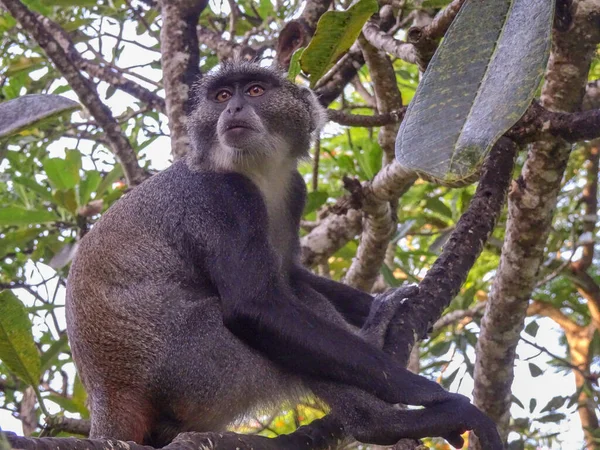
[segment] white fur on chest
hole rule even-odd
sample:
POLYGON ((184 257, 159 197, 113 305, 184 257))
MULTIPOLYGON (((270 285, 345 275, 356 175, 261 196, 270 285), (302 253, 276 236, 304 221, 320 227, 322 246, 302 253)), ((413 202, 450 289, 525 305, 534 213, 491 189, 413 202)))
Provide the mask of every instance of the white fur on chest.
POLYGON ((255 184, 259 189, 264 199, 268 214, 269 230, 268 234, 272 246, 281 259, 281 263, 285 263, 290 254, 294 238, 293 233, 292 220, 290 216, 288 203, 290 194, 290 188, 294 167, 282 164, 277 166, 272 165, 269 170, 253 170, 245 173, 255 184))

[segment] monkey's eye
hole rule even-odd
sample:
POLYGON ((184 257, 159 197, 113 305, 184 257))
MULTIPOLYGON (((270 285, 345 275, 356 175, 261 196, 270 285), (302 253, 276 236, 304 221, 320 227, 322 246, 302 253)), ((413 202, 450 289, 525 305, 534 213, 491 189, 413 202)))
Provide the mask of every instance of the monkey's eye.
POLYGON ((231 92, 225 89, 218 91, 217 93, 215 97, 215 98, 217 102, 224 102, 230 99, 232 96, 231 92))
POLYGON ((261 86, 257 84, 250 86, 246 91, 249 96, 257 97, 258 96, 262 96, 265 91, 265 89, 261 86))

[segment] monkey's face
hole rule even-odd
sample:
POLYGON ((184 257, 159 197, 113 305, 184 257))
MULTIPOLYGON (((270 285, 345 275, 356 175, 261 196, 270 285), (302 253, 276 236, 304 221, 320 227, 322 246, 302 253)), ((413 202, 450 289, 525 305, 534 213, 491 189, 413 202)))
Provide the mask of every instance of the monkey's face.
POLYGON ((320 119, 315 119, 315 114, 320 117, 321 113, 312 93, 289 82, 274 70, 265 68, 249 63, 233 63, 222 67, 217 73, 205 76, 196 87, 196 106, 189 119, 189 130, 194 148, 210 158, 221 167, 262 164, 273 158, 298 157, 303 156, 309 149, 311 134, 317 126, 320 119))

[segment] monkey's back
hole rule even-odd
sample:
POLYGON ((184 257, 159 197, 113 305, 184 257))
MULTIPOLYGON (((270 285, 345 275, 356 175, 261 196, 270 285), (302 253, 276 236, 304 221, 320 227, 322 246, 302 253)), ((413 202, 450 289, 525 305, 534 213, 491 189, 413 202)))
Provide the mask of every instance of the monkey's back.
POLYGON ((232 192, 224 192, 222 174, 205 174, 190 171, 183 160, 138 186, 112 206, 82 240, 70 271, 67 288, 67 324, 74 359, 89 394, 93 418, 93 433, 96 437, 115 433, 114 429, 104 430, 100 426, 120 407, 132 414, 134 406, 146 418, 155 416, 155 429, 165 428, 172 431, 158 431, 165 434, 187 430, 213 430, 221 428, 262 400, 277 401, 299 385, 292 375, 287 375, 236 338, 223 326, 220 299, 209 278, 205 266, 202 239, 228 239, 216 232, 214 221, 220 206, 232 192), (195 220, 198 229, 207 228, 205 236, 189 236, 183 221, 195 220))

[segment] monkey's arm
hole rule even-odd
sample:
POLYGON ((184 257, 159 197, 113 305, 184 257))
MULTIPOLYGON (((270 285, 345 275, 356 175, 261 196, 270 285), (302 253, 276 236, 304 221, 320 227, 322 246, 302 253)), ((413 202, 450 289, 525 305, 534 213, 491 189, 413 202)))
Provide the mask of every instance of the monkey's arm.
POLYGON ((282 273, 277 256, 269 241, 267 211, 259 191, 246 177, 234 174, 223 174, 206 183, 201 197, 190 194, 186 201, 196 203, 197 207, 190 206, 184 220, 186 241, 195 241, 198 248, 204 247, 203 255, 196 263, 202 265, 221 298, 224 325, 236 336, 264 354, 271 360, 296 373, 357 386, 391 403, 402 403, 414 405, 428 405, 457 399, 455 395, 449 393, 434 382, 412 374, 382 351, 369 344, 358 336, 316 314, 295 296, 286 275, 282 273))
MULTIPOLYGON (((237 337, 282 367, 301 376, 354 386, 372 394, 389 403, 401 403, 431 407, 432 414, 440 414, 444 436, 466 429, 474 429, 479 435, 488 438, 488 450, 501 450, 502 445, 495 431, 495 425, 463 396, 447 392, 438 384, 408 371, 385 353, 358 336, 316 314, 295 296, 286 276, 282 275, 279 262, 268 238, 267 212, 260 194, 245 177, 229 175, 218 181, 219 187, 215 192, 227 192, 226 196, 209 193, 204 198, 212 199, 208 208, 190 215, 183 225, 189 237, 202 236, 198 244, 204 247, 203 265, 221 299, 224 325, 237 337), (197 220, 198 213, 202 214, 202 221, 197 220)), ((431 429, 432 434, 438 434, 438 426, 431 429)))
POLYGON ((373 301, 373 296, 367 293, 342 283, 319 276, 298 265, 292 269, 292 277, 299 281, 307 284, 324 296, 332 303, 339 312, 349 323, 358 327, 362 327, 369 315, 373 301))

